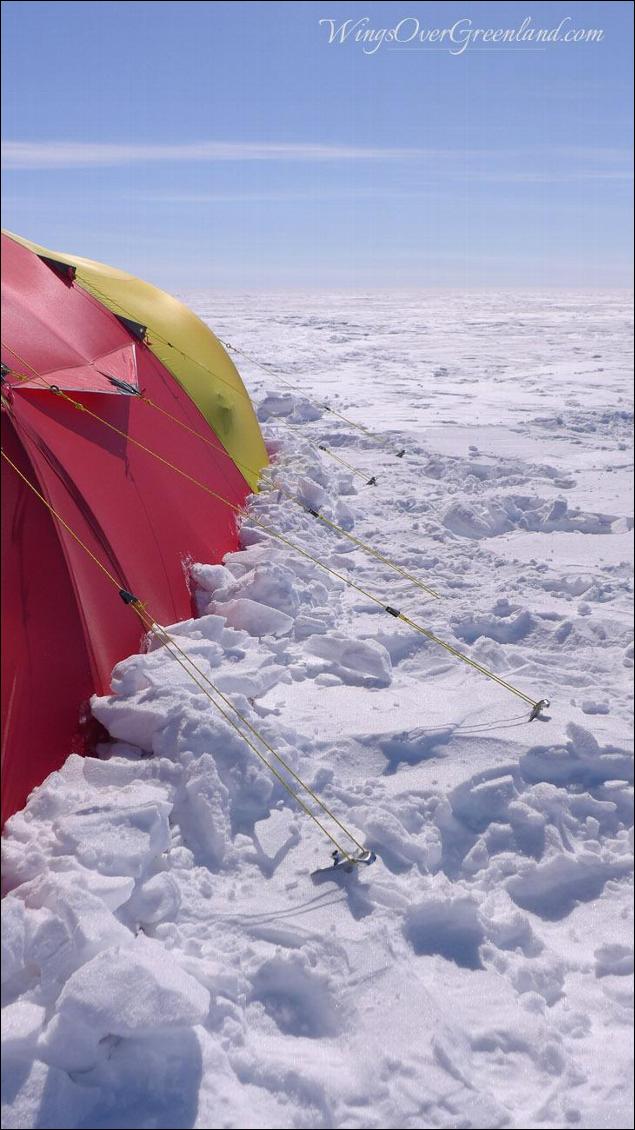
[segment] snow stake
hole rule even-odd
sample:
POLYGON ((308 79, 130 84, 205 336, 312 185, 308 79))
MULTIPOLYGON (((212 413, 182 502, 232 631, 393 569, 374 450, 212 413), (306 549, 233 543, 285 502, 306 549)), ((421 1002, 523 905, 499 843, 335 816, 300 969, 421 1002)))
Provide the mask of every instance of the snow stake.
POLYGON ((355 865, 364 865, 368 866, 374 862, 377 858, 376 853, 368 849, 362 849, 353 856, 344 855, 339 849, 335 849, 331 854, 334 868, 342 868, 348 872, 352 871, 355 865))
POLYGON ((542 710, 548 708, 551 700, 544 698, 534 704, 530 714, 529 720, 530 722, 540 717, 542 710))

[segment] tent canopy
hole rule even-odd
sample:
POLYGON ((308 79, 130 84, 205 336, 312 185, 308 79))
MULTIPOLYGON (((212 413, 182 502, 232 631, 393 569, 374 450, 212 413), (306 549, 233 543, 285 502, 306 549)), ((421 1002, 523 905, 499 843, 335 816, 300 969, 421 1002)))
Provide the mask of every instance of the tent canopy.
POLYGON ((218 561, 237 545, 236 508, 242 506, 255 481, 233 459, 259 470, 267 458, 254 412, 237 372, 210 331, 175 300, 125 275, 126 286, 143 294, 146 305, 122 316, 82 283, 80 259, 74 272, 58 256, 3 234, 2 441, 7 460, 2 460, 3 522, 2 600, 3 604, 3 820, 23 804, 30 790, 74 750, 87 752, 93 739, 87 703, 92 693, 109 693, 111 667, 140 646, 142 626, 98 567, 33 492, 30 483, 123 587, 141 598, 158 622, 170 623, 193 614, 187 567, 192 560, 218 561), (151 323, 162 338, 184 345, 174 374, 158 341, 141 331, 151 323), (231 387, 213 375, 222 360, 231 387), (193 396, 185 364, 197 371, 193 396), (191 362, 189 326, 197 326, 191 362), (152 405, 133 394, 142 389, 152 405), (68 399, 51 391, 51 384, 67 394, 68 399), (160 454, 164 464, 142 447, 160 454))

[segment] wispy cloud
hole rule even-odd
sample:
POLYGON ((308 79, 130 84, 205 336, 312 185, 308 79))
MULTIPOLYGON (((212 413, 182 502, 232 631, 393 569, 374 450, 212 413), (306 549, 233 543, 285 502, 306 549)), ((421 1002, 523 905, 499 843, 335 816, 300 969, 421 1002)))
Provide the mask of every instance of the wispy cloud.
POLYGON ((334 189, 326 189, 318 188, 312 191, 230 192, 136 192, 126 197, 133 201, 147 203, 184 205, 237 204, 275 203, 304 202, 318 204, 335 201, 380 200, 417 200, 430 198, 431 192, 426 188, 412 192, 399 191, 380 188, 370 188, 356 185, 334 189))
POLYGON ((453 179, 502 183, 563 182, 577 180, 632 180, 631 154, 624 149, 569 146, 487 150, 468 150, 457 148, 377 147, 297 142, 204 141, 179 144, 147 144, 70 141, 32 141, 10 140, 2 143, 2 160, 5 170, 49 170, 73 168, 123 167, 152 163, 288 162, 323 163, 414 161, 426 167, 426 181, 449 176, 453 179), (532 157, 532 168, 523 168, 528 156, 532 157))
POLYGON ((2 158, 5 169, 47 169, 79 167, 126 165, 153 162, 175 163, 186 162, 255 161, 307 161, 311 162, 404 159, 423 156, 431 151, 415 148, 368 147, 294 142, 203 141, 184 144, 144 144, 52 141, 7 141, 2 143, 2 158))
POLYGON ((557 170, 553 171, 549 170, 539 171, 532 170, 522 171, 495 171, 491 173, 481 170, 476 171, 470 170, 465 174, 471 181, 495 184, 557 184, 578 183, 582 181, 622 181, 631 182, 633 178, 633 169, 609 169, 562 171, 557 170))

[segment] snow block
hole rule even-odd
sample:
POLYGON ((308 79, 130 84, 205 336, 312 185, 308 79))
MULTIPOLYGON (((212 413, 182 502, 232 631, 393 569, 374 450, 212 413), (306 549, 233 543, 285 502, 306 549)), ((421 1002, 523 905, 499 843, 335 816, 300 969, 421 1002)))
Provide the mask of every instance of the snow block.
POLYGON ((159 1031, 195 1025, 204 1021, 209 1008, 210 994, 200 983, 182 970, 173 957, 160 943, 140 934, 129 947, 106 950, 76 971, 67 982, 58 1000, 57 1011, 41 1040, 40 1055, 48 1062, 68 1070, 87 1070, 99 1059, 99 1043, 108 1036, 129 1037, 149 1037, 159 1031))

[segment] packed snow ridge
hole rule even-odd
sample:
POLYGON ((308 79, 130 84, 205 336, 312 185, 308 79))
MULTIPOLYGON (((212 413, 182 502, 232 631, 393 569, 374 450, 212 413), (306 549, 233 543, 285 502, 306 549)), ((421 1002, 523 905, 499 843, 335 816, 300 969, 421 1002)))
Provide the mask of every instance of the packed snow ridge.
POLYGON ((241 551, 191 569, 200 615, 169 630, 197 666, 378 858, 372 866, 349 873, 328 868, 330 843, 157 640, 115 667, 111 695, 93 700, 93 712, 111 736, 94 759, 70 758, 9 822, 3 844, 3 1125, 7 1127, 246 1127, 250 1128, 625 1127, 631 1124, 632 915, 631 603, 627 301, 621 295, 329 295, 259 296, 257 318, 249 296, 196 295, 193 302, 217 329, 342 409, 407 449, 403 459, 245 367, 273 460, 241 528, 241 551), (401 609, 530 694, 553 700, 547 717, 529 724, 526 707, 322 569, 262 532, 258 521, 274 526, 316 558, 401 609), (289 491, 395 560, 442 595, 434 601, 289 501, 289 491), (315 447, 322 442, 378 481, 370 488, 315 447))

